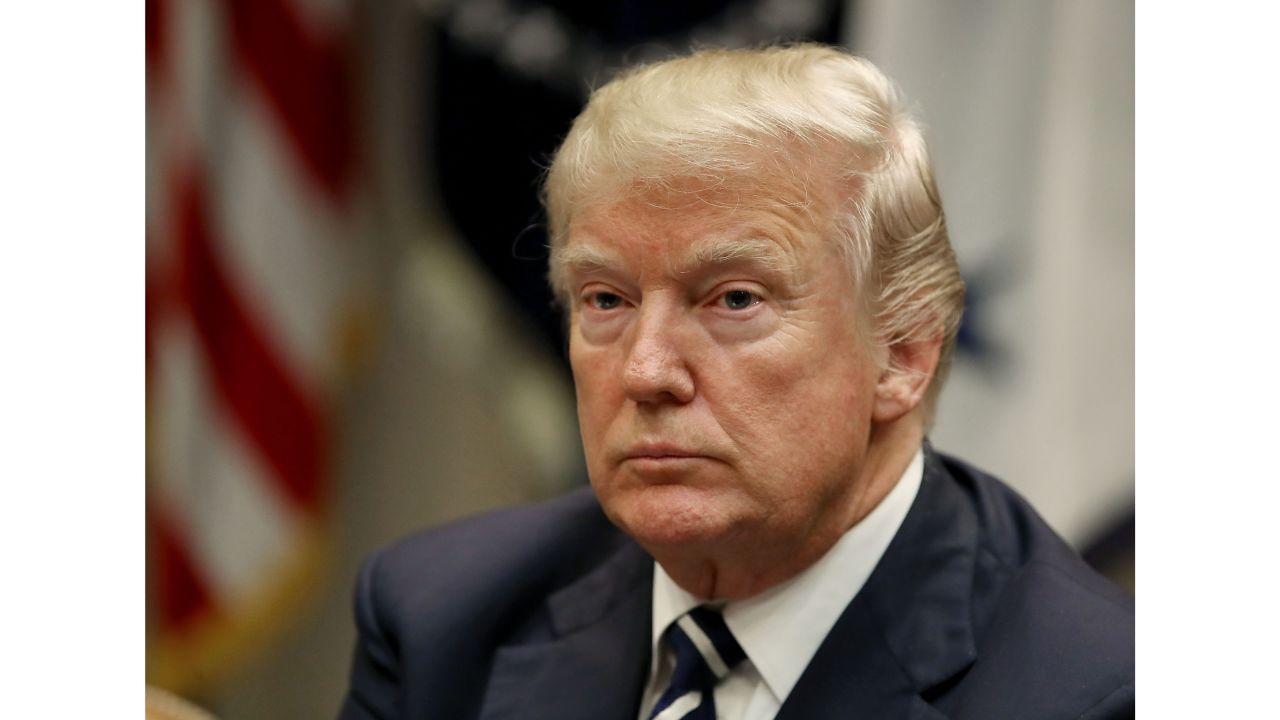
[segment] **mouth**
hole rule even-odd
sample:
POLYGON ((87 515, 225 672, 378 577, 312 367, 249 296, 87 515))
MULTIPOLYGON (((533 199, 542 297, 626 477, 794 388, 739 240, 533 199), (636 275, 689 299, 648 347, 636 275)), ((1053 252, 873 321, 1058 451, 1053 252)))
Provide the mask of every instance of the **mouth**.
POLYGON ((651 443, 636 446, 628 450, 623 456, 623 461, 633 460, 644 461, 671 461, 702 458, 709 457, 700 452, 662 443, 651 443))
POLYGON ((664 442, 640 443, 620 454, 619 467, 650 483, 665 484, 671 482, 685 482, 707 471, 709 463, 713 464, 717 462, 717 458, 699 449, 679 446, 664 442))

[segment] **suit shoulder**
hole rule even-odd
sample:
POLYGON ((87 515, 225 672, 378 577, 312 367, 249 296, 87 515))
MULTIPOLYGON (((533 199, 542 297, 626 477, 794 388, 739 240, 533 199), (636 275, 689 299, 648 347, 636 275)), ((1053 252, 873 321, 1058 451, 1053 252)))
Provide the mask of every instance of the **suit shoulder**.
POLYGON ((415 532, 381 549, 378 553, 383 563, 416 565, 423 555, 433 556, 446 549, 463 564, 476 559, 497 560, 528 547, 532 538, 555 541, 559 536, 592 531, 594 526, 608 524, 590 488, 581 488, 546 501, 492 510, 415 532))
POLYGON ((564 587, 583 580, 626 546, 625 536, 613 529, 588 488, 546 502, 491 512, 414 534, 375 553, 365 562, 355 589, 355 615, 358 633, 346 711, 353 717, 398 717, 415 707, 414 716, 471 717, 478 711, 494 648, 517 637, 532 643, 551 639, 548 598, 564 587))
POLYGON ((1059 565, 1034 560, 1017 570, 1003 592, 977 640, 977 658, 966 679, 965 717, 1005 717, 1010 708, 1018 708, 1017 717, 1133 717, 1135 653, 1134 618, 1132 603, 1095 591, 1076 574, 1064 571, 1059 565))
POLYGON ((978 526, 974 573, 973 613, 978 657, 965 683, 969 689, 968 710, 983 709, 972 716, 1002 717, 998 709, 1017 706, 1029 717, 1052 716, 1068 708, 1077 708, 1077 714, 1133 698, 1134 662, 1134 598, 1092 569, 1039 515, 1022 497, 1001 481, 956 459, 943 457, 944 466, 969 497, 978 526))
POLYGON ((968 494, 978 523, 980 563, 991 566, 992 571, 1001 572, 1010 578, 1024 571, 1040 572, 1052 569, 1065 580, 1069 580, 1079 593, 1104 599, 1110 604, 1126 607, 1131 615, 1133 610, 1133 597, 1101 575, 1086 563, 1080 555, 1048 525, 1035 509, 1015 490, 1002 481, 955 458, 938 455, 947 471, 968 494))
POLYGON ((366 561, 361 584, 370 586, 384 616, 421 616, 425 610, 444 621, 459 612, 482 612, 486 604, 513 602, 520 598, 540 594, 583 573, 619 546, 620 535, 607 520, 589 487, 544 502, 493 511, 418 532, 379 550, 366 561))

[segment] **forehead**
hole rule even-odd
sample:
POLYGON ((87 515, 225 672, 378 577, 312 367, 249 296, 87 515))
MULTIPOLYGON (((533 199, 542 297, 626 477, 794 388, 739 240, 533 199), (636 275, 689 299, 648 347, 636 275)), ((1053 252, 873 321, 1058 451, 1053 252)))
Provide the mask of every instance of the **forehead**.
POLYGON ((597 266, 632 265, 641 260, 650 266, 661 260, 672 272, 687 272, 703 265, 753 261, 784 270, 799 270, 828 234, 825 210, 807 198, 773 189, 750 188, 722 183, 710 187, 689 182, 639 190, 595 204, 582 210, 569 227, 568 237, 557 255, 564 271, 587 270, 597 266))

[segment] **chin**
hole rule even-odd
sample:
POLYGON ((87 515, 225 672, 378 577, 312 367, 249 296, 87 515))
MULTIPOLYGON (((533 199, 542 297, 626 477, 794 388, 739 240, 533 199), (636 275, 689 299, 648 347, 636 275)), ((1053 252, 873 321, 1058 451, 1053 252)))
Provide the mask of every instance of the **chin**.
POLYGON ((726 499, 709 490, 676 484, 633 487, 622 491, 598 494, 610 520, 628 535, 652 552, 654 548, 668 548, 713 543, 727 534, 735 524, 726 499))

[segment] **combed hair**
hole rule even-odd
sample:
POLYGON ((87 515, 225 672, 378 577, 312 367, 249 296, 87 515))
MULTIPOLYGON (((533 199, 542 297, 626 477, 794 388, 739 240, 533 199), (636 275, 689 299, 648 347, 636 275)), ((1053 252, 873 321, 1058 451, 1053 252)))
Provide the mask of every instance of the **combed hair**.
POLYGON ((595 91, 556 154, 545 179, 543 195, 548 215, 551 250, 550 278, 558 298, 569 307, 561 259, 571 222, 580 211, 633 193, 656 189, 733 187, 750 189, 742 197, 802 206, 815 213, 847 262, 854 288, 863 299, 875 333, 874 341, 884 346, 942 336, 942 350, 938 368, 926 397, 926 413, 930 416, 948 368, 963 305, 964 285, 952 250, 921 127, 905 109, 892 82, 868 61, 831 47, 803 44, 751 50, 708 50, 628 70, 595 91))

